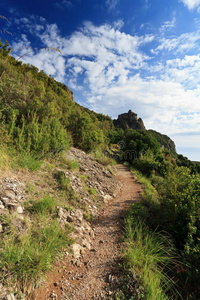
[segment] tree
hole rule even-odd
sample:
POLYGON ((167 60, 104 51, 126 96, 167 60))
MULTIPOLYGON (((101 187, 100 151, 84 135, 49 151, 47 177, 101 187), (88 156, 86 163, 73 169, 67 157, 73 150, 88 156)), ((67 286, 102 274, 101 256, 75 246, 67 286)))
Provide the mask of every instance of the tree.
POLYGON ((6 39, 4 46, 2 43, 1 38, 0 39, 0 55, 4 57, 7 57, 11 51, 12 49, 13 48, 9 47, 10 45, 6 39))

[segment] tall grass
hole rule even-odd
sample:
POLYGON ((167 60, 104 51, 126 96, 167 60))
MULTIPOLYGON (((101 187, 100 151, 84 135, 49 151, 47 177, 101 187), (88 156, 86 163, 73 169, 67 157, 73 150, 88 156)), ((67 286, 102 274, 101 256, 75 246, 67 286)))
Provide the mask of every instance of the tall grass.
POLYGON ((67 234, 67 230, 59 227, 57 220, 50 221, 46 217, 46 223, 43 218, 42 226, 39 222, 32 225, 28 231, 24 235, 16 236, 11 234, 4 237, 3 241, 1 242, 0 261, 0 281, 5 281, 8 283, 10 279, 24 287, 30 282, 34 283, 36 284, 38 279, 50 268, 53 262, 60 252, 60 250, 70 244, 71 242, 67 234))
POLYGON ((138 221, 137 223, 133 221, 131 217, 127 217, 125 224, 125 249, 124 256, 126 268, 132 273, 136 272, 138 275, 144 288, 145 294, 145 299, 150 300, 162 300, 169 299, 167 293, 167 292, 172 290, 174 284, 171 278, 167 275, 171 268, 176 262, 176 254, 173 246, 169 238, 156 232, 150 232, 147 226, 138 221))
POLYGON ((0 151, 0 171, 8 171, 10 169, 11 165, 11 158, 7 151, 5 147, 2 147, 2 145, 0 145, 1 146, 0 151))
POLYGON ((18 162, 20 167, 28 169, 33 172, 38 170, 41 166, 43 162, 41 159, 40 159, 35 155, 29 152, 25 152, 25 151, 18 154, 18 162))
POLYGON ((37 214, 41 216, 43 215, 46 216, 51 213, 54 212, 55 212, 56 201, 55 198, 48 196, 44 196, 42 199, 35 202, 34 202, 32 206, 28 208, 29 211, 33 213, 37 214))
POLYGON ((160 229, 150 225, 155 221, 151 219, 160 219, 161 215, 157 215, 159 203, 158 193, 149 180, 138 171, 132 170, 132 172, 143 187, 142 200, 133 204, 128 211, 125 221, 125 231, 124 254, 124 258, 125 270, 131 272, 133 279, 136 273, 139 279, 138 284, 142 286, 141 290, 144 290, 144 295, 138 295, 138 299, 155 300, 177 299, 181 299, 176 287, 175 281, 172 274, 176 270, 178 257, 175 247, 170 237, 167 233, 163 233, 160 229), (154 213, 152 216, 152 209, 154 213))
POLYGON ((79 170, 79 163, 77 161, 73 160, 67 160, 68 167, 70 171, 79 170))
POLYGON ((91 153, 94 157, 96 161, 104 166, 112 165, 116 165, 116 161, 104 153, 101 150, 97 149, 91 153))

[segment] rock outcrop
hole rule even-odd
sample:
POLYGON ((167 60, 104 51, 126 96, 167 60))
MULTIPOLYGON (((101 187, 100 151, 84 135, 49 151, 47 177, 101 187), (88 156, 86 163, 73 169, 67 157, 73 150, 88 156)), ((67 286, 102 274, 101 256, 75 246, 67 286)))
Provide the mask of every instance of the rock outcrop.
POLYGON ((122 130, 126 130, 128 128, 132 128, 134 130, 140 130, 138 129, 146 130, 146 129, 143 122, 141 118, 138 119, 136 114, 130 110, 129 109, 128 113, 121 114, 119 115, 117 120, 113 120, 115 126, 124 129, 122 130))

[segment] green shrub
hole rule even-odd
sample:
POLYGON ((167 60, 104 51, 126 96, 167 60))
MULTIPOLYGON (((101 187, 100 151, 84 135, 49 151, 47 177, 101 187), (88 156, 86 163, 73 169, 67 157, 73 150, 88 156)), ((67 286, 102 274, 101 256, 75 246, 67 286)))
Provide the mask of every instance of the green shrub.
MULTIPOLYGON (((53 117, 51 118, 43 118, 42 122, 39 122, 39 118, 35 115, 33 115, 30 121, 26 120, 22 115, 22 121, 21 126, 15 126, 16 120, 12 121, 14 124, 10 129, 9 133, 13 138, 17 148, 21 151, 32 152, 37 154, 38 153, 41 155, 49 153, 57 153, 63 150, 68 149, 69 145, 69 141, 68 136, 66 131, 59 121, 59 120, 53 117)), ((15 118, 15 116, 12 117, 15 118)))
POLYGON ((97 193, 95 189, 91 187, 90 189, 89 187, 89 194, 92 195, 97 195, 97 193))
POLYGON ((180 260, 180 265, 175 270, 174 275, 179 285, 179 290, 184 299, 199 299, 200 294, 200 290, 197 283, 200 279, 200 265, 199 261, 200 245, 200 188, 200 176, 197 174, 191 174, 190 168, 180 167, 169 165, 166 173, 164 177, 161 177, 153 173, 150 179, 138 179, 143 183, 144 188, 143 199, 140 203, 134 205, 132 211, 132 217, 137 219, 138 217, 152 230, 167 232, 172 238, 177 249, 181 253, 180 260), (156 189, 156 195, 153 190, 149 180, 150 180, 156 189))

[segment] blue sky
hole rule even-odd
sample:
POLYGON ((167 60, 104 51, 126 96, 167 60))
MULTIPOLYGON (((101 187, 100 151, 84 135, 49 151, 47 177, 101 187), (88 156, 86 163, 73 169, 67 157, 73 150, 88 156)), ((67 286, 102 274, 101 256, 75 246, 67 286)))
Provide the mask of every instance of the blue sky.
POLYGON ((53 1, 1 0, 0 7, 0 15, 7 17, 8 21, 0 18, 0 28, 11 32, 12 36, 4 31, 0 32, 2 40, 8 39, 13 48, 12 54, 17 58, 26 53, 29 47, 34 48, 51 47, 58 48, 61 52, 41 50, 35 51, 23 56, 21 60, 34 65, 52 75, 55 79, 64 83, 73 90, 77 102, 97 112, 101 112, 115 118, 118 114, 126 112, 130 109, 143 119, 147 129, 153 129, 170 136, 176 143, 178 152, 193 160, 200 160, 200 0, 98 0, 69 0, 53 1))

